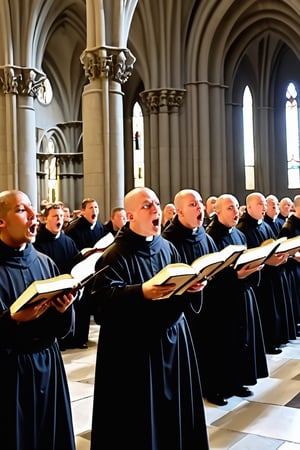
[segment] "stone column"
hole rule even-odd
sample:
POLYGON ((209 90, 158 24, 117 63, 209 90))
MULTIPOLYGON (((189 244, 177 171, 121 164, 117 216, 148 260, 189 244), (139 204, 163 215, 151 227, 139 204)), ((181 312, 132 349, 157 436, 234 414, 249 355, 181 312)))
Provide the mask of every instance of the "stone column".
POLYGON ((6 148, 6 164, 3 164, 3 168, 6 172, 0 174, 0 189, 19 189, 27 193, 33 203, 36 202, 37 196, 36 165, 35 115, 33 101, 41 84, 45 80, 45 75, 41 72, 32 68, 8 65, 0 67, 0 82, 5 99, 1 106, 5 104, 3 117, 5 117, 5 128, 1 126, 1 147, 6 148))
POLYGON ((135 59, 128 49, 104 46, 83 51, 81 61, 84 66, 86 75, 90 83, 85 87, 83 95, 83 143, 84 151, 83 155, 84 167, 84 186, 85 196, 94 197, 99 203, 102 218, 109 217, 111 207, 123 205, 124 193, 124 147, 123 124, 123 94, 121 90, 121 85, 126 82, 131 73, 135 59))
POLYGON ((184 100, 185 90, 164 88, 141 92, 142 101, 148 113, 147 120, 145 127, 149 129, 149 142, 148 148, 145 148, 145 176, 146 184, 152 188, 159 196, 162 204, 172 201, 174 196, 180 187, 180 165, 182 149, 180 148, 179 131, 180 127, 179 118, 179 109, 184 100))

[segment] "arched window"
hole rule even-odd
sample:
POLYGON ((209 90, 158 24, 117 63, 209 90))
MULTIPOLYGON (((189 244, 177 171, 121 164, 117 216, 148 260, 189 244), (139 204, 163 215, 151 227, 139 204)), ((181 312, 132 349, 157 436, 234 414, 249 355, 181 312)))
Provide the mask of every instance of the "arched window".
POLYGON ((134 187, 144 187, 144 142, 143 135, 144 137, 143 117, 141 108, 138 102, 136 102, 133 109, 133 151, 134 173, 134 187))
POLYGON ((288 180, 288 188, 300 188, 300 174, 299 170, 300 166, 299 153, 299 119, 297 97, 297 91, 295 86, 293 83, 289 83, 286 93, 286 128, 287 150, 287 158, 288 180))
POLYGON ((255 189, 255 173, 254 158, 253 119, 253 108, 252 95, 248 86, 246 86, 244 91, 243 98, 243 120, 244 142, 244 156, 245 178, 245 184, 246 190, 251 190, 255 189))

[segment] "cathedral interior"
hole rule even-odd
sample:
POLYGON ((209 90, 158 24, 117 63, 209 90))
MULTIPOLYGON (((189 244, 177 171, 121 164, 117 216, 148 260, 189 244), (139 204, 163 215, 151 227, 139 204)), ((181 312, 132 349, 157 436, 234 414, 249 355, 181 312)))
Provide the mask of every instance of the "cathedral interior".
MULTIPOLYGON (((299 100, 300 84, 300 1, 294 0, 0 0, 1 37, 0 44, 0 190, 19 189, 27 193, 38 211, 43 200, 62 201, 72 210, 80 210, 82 198, 96 198, 100 208, 100 221, 108 220, 112 207, 123 205, 124 194, 135 186, 148 186, 156 192, 162 204, 172 201, 179 190, 189 188, 197 190, 205 200, 209 195, 234 194, 242 206, 249 192, 293 198, 300 190, 299 100)), ((300 450, 300 338, 288 343, 279 355, 268 355, 269 377, 261 380, 253 388, 254 395, 246 400, 233 396, 225 407, 204 402, 211 449, 300 450)), ((100 328, 92 323, 88 350, 73 349, 63 352, 71 395, 77 450, 89 450, 96 348, 100 328)))
POLYGON ((102 220, 107 218, 112 207, 122 205, 124 193, 136 186, 146 185, 155 190, 164 204, 172 200, 178 190, 188 187, 198 190, 204 198, 230 191, 244 204, 245 197, 250 191, 293 197, 299 187, 298 97, 299 83, 299 26, 300 4, 291 0, 246 0, 242 2, 231 0, 108 0, 62 0, 24 2, 20 0, 3 0, 0 6, 0 14, 4 38, 0 44, 0 67, 1 103, 0 146, 1 156, 0 189, 19 188, 27 192, 38 208, 42 200, 61 200, 73 210, 79 208, 83 197, 94 197, 100 205, 102 220), (287 103, 296 113, 296 119, 287 119, 287 103), (295 123, 294 138, 290 138, 288 123, 295 123))

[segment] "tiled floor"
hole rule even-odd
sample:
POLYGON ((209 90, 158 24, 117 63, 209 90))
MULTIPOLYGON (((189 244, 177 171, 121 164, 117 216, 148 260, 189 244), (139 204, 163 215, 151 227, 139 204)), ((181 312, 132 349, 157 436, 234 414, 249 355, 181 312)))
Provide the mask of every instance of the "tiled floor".
MULTIPOLYGON (((205 403, 208 430, 211 450, 223 450, 227 449, 238 450, 300 450, 300 338, 287 344, 280 355, 268 355, 270 377, 260 380, 257 385, 250 388, 255 394, 245 400, 234 396, 228 401, 228 405, 221 407, 205 403)), ((93 395, 93 387, 96 351, 99 328, 96 324, 92 324, 90 330, 89 348, 85 350, 69 350, 62 352, 68 377, 71 395, 77 450, 89 450, 89 443, 93 395)))

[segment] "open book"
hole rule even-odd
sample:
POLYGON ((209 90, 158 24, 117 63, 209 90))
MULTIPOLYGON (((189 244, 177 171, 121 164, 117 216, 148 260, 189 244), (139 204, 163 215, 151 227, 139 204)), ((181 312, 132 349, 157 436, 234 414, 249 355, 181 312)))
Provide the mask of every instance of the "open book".
POLYGON ((283 239, 279 246, 276 249, 275 253, 287 253, 290 255, 288 256, 293 256, 298 252, 300 251, 300 235, 297 236, 283 239))
POLYGON ((110 232, 109 232, 95 243, 93 247, 89 248, 91 247, 84 248, 81 250, 81 254, 85 257, 88 256, 93 253, 98 252, 103 252, 114 240, 114 235, 110 232))
POLYGON ((234 264, 239 255, 247 248, 243 245, 229 245, 222 250, 204 255, 198 258, 190 264, 180 263, 175 263, 167 265, 153 277, 144 284, 152 285, 175 284, 173 291, 167 295, 160 298, 164 299, 174 295, 180 295, 184 292, 191 286, 197 282, 209 279, 215 275, 215 274, 229 266, 234 264))
POLYGON ((95 271, 95 262, 102 254, 93 254, 74 266, 70 273, 62 274, 48 279, 35 281, 29 285, 27 289, 20 295, 10 307, 11 314, 16 312, 34 302, 45 302, 69 292, 75 292, 83 287, 100 273, 108 268, 108 265, 96 272, 95 271))
POLYGON ((254 268, 259 266, 265 263, 276 251, 282 243, 287 240, 281 238, 276 240, 269 239, 261 244, 260 246, 252 248, 246 249, 239 257, 236 261, 234 267, 237 270, 242 269, 240 268, 246 264, 249 264, 249 268, 254 268))

